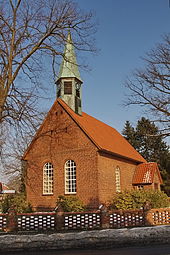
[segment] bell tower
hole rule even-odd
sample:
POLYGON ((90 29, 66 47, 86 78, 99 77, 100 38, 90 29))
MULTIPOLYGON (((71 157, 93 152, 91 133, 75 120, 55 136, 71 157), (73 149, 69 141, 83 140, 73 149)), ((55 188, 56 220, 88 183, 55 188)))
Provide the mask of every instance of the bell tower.
POLYGON ((57 88, 57 98, 61 98, 74 112, 80 115, 82 114, 82 80, 81 80, 79 71, 77 63, 76 57, 72 40, 70 30, 68 33, 67 42, 65 48, 62 62, 60 66, 60 69, 58 77, 56 82, 57 88))

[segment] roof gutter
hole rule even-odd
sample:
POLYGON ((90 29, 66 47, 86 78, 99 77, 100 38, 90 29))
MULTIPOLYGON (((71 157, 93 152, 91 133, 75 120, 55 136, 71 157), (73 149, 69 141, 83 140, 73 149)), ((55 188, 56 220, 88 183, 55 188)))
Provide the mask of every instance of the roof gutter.
POLYGON ((146 163, 142 161, 141 161, 128 157, 115 153, 112 152, 104 149, 99 149, 98 152, 103 152, 107 154, 109 154, 113 156, 117 156, 117 157, 125 159, 136 163, 146 163))

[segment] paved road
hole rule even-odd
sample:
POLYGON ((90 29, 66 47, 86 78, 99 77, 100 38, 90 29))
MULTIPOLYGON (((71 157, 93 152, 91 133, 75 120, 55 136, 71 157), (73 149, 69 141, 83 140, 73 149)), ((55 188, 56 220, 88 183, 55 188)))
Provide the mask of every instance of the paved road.
POLYGON ((1 253, 1 255, 170 255, 170 243, 169 245, 165 245, 142 247, 135 247, 123 248, 119 248, 100 250, 79 250, 59 251, 45 251, 27 252, 17 252, 19 253, 14 252, 8 253, 1 253))

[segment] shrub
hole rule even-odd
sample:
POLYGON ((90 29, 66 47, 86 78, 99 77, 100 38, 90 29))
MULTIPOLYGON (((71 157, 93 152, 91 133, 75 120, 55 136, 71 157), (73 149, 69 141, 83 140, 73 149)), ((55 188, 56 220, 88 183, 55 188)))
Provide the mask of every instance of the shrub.
POLYGON ((150 201, 152 209, 153 208, 163 208, 168 207, 170 206, 170 202, 168 197, 167 194, 161 191, 148 191, 150 192, 146 192, 146 198, 149 202, 150 201))
POLYGON ((9 195, 5 197, 5 198, 1 203, 1 209, 2 213, 7 213, 10 208, 14 208, 15 209, 17 213, 25 213, 32 212, 32 208, 30 204, 26 201, 26 198, 25 194, 21 193, 20 193, 13 195, 14 196, 9 195))
POLYGON ((129 191, 125 191, 117 194, 116 195, 111 203, 110 208, 112 209, 116 209, 120 210, 120 209, 124 210, 133 209, 140 209, 142 208, 147 204, 145 203, 149 204, 150 208, 160 208, 169 207, 170 205, 169 199, 167 195, 163 192, 161 191, 147 190, 138 191, 140 190, 133 190, 129 191))
POLYGON ((84 206, 82 201, 77 197, 73 196, 61 196, 63 195, 59 196, 57 202, 57 206, 61 206, 64 212, 78 212, 83 211, 85 210, 85 206, 84 206))
POLYGON ((131 209, 133 206, 132 196, 131 196, 130 192, 126 191, 118 193, 117 193, 115 197, 114 197, 112 202, 111 205, 111 209, 116 209, 120 210, 118 209, 126 210, 131 209))

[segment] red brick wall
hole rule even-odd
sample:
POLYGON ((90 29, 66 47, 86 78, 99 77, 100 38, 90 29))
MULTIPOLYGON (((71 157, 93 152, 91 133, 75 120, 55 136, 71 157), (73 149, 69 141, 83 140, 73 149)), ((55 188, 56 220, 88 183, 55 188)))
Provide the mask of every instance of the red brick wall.
POLYGON ((113 196, 116 191, 116 187, 115 182, 116 181, 115 172, 116 167, 119 166, 120 168, 121 187, 121 191, 126 189, 128 190, 133 188, 132 185, 132 180, 136 166, 135 163, 122 159, 118 157, 110 156, 107 155, 109 154, 100 153, 98 157, 98 168, 99 194, 99 198, 101 203, 110 200, 113 196))
POLYGON ((157 187, 157 189, 160 190, 160 181, 157 173, 155 172, 152 185, 152 189, 155 189, 156 188, 155 185, 156 183, 157 187))
POLYGON ((64 166, 66 161, 70 159, 75 161, 77 169, 76 168, 77 178, 77 196, 86 204, 91 203, 95 204, 94 200, 98 198, 97 153, 96 147, 93 144, 86 136, 83 132, 68 115, 59 104, 55 104, 45 120, 42 128, 40 128, 37 138, 30 148, 25 158, 27 161, 27 180, 26 184, 27 196, 28 201, 35 207, 55 207, 57 198, 60 195, 64 195, 65 191, 64 166), (43 167, 46 162, 52 162, 54 169, 54 195, 43 195, 43 167))

